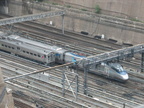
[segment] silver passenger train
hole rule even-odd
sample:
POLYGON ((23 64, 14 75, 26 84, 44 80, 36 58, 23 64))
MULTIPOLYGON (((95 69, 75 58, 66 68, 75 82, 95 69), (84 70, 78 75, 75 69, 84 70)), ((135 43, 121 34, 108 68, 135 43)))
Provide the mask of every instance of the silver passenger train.
MULTIPOLYGON (((8 52, 12 54, 27 58, 46 64, 57 63, 61 63, 76 62, 76 61, 87 57, 83 56, 81 56, 68 51, 64 49, 59 47, 46 44, 45 44, 31 40, 15 35, 10 35, 8 36, 1 36, 0 39, 0 50, 8 52)), ((116 63, 102 63, 96 66, 92 66, 90 67, 89 72, 91 72, 97 74, 102 75, 108 78, 111 78, 116 80, 125 81, 129 78, 127 73, 120 64, 116 63)), ((81 68, 82 68, 82 64, 78 64, 78 67, 81 68)))

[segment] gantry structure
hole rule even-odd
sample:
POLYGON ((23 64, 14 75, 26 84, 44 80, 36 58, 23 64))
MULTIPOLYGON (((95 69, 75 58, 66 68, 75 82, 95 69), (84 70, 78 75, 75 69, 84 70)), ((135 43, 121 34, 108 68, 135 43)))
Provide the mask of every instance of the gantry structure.
POLYGON ((38 19, 47 18, 58 16, 62 16, 62 32, 64 35, 64 17, 65 11, 61 10, 57 10, 59 11, 53 11, 40 13, 36 14, 26 15, 22 16, 14 17, 3 19, 0 20, 0 26, 3 25, 11 24, 16 23, 27 21, 38 20, 38 19))

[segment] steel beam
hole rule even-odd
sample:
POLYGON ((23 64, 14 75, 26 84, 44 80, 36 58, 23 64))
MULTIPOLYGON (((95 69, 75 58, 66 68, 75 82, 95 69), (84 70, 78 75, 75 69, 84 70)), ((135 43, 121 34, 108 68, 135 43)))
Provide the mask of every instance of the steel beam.
POLYGON ((65 96, 65 78, 66 80, 65 75, 65 70, 63 68, 62 73, 62 95, 65 96))
POLYGON ((142 52, 141 61, 141 72, 144 72, 144 52, 142 52))
MULTIPOLYGON (((102 62, 106 62, 119 59, 123 59, 130 55, 132 55, 132 56, 136 53, 144 51, 144 45, 143 44, 139 44, 141 45, 138 45, 122 49, 112 51, 104 53, 98 55, 90 56, 86 58, 83 59, 83 63, 86 65, 98 64, 98 63, 102 62)), ((80 60, 76 62, 81 62, 81 60, 80 60)))
POLYGON ((78 95, 79 89, 79 82, 78 69, 78 65, 76 63, 76 70, 75 70, 77 75, 76 76, 76 100, 78 95))
POLYGON ((29 76, 30 75, 39 73, 43 72, 54 69, 59 68, 64 66, 68 66, 74 64, 72 63, 69 63, 65 64, 56 66, 43 69, 34 71, 34 72, 29 73, 25 74, 12 77, 8 78, 5 78, 4 81, 12 80, 13 79, 20 78, 25 76, 29 76))
POLYGON ((20 22, 29 21, 35 20, 48 17, 60 16, 65 14, 65 11, 61 10, 57 11, 54 11, 41 13, 29 15, 22 16, 9 18, 3 19, 0 20, 0 25, 3 25, 16 23, 20 22))
POLYGON ((89 68, 89 66, 85 66, 84 69, 84 85, 83 83, 84 87, 84 94, 87 95, 88 89, 87 84, 87 80, 89 68))

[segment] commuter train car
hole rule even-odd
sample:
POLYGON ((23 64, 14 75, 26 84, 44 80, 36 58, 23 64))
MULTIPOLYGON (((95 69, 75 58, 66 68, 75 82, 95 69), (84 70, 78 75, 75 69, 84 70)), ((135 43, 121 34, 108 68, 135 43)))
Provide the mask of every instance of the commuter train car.
POLYGON ((11 35, 6 38, 9 38, 11 40, 12 40, 24 43, 34 46, 36 46, 40 48, 49 50, 55 53, 55 62, 58 63, 62 63, 60 64, 64 63, 64 55, 66 51, 67 53, 67 50, 61 48, 53 45, 50 45, 42 43, 28 39, 15 35, 11 35))
MULTIPOLYGON (((1 37, 0 42, 0 49, 4 51, 10 52, 10 53, 18 55, 24 57, 41 62, 45 64, 48 64, 56 62, 57 63, 62 63, 75 62, 82 59, 86 58, 85 56, 81 56, 68 51, 62 48, 55 46, 53 46, 45 44, 31 40, 24 38, 21 37, 16 35, 11 35, 9 36, 1 37)), ((102 63, 96 66, 92 66, 90 67, 89 72, 91 72, 97 74, 102 75, 108 78, 112 78, 112 79, 125 81, 128 80, 128 75, 127 73, 120 64, 116 63, 102 63)), ((78 67, 82 69, 83 68, 83 64, 82 62, 78 64, 78 67)))
POLYGON ((50 64, 55 62, 55 53, 48 49, 36 46, 35 45, 26 43, 21 41, 17 41, 12 39, 8 37, 2 37, 0 40, 0 50, 2 50, 10 53, 16 55, 23 57, 28 58, 32 60, 33 60, 46 64, 50 64))

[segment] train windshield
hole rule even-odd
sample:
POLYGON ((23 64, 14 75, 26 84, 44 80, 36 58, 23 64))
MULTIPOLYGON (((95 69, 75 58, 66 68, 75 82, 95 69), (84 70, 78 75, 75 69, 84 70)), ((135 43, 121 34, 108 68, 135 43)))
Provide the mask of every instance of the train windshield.
POLYGON ((115 70, 118 72, 123 72, 124 71, 123 67, 119 64, 115 63, 111 63, 110 66, 115 70))

